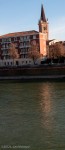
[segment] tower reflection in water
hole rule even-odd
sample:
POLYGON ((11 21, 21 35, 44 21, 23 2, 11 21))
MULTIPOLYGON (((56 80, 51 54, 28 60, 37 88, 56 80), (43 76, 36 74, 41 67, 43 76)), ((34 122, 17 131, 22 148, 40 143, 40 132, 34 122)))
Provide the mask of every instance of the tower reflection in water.
POLYGON ((54 115, 55 114, 54 110, 53 106, 54 108, 53 96, 54 92, 53 94, 53 86, 50 86, 50 83, 46 84, 43 86, 42 84, 41 91, 41 102, 40 102, 42 113, 42 121, 41 119, 42 123, 42 124, 46 130, 47 129, 49 131, 53 129, 54 115))

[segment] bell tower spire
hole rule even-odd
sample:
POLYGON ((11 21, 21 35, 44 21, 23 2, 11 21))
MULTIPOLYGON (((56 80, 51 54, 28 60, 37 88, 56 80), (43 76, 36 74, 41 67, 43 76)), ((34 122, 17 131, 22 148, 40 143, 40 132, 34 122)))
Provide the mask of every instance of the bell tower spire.
POLYGON ((41 20, 44 22, 46 22, 45 12, 44 11, 43 5, 41 5, 41 20))
POLYGON ((44 37, 45 35, 46 40, 48 40, 48 23, 46 18, 44 8, 42 4, 41 7, 41 16, 39 22, 39 32, 43 33, 44 37))

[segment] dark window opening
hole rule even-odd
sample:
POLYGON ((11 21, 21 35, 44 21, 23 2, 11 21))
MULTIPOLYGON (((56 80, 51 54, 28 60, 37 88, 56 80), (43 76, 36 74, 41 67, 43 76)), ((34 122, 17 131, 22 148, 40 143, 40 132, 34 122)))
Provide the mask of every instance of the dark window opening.
POLYGON ((16 63, 17 67, 19 64, 19 62, 17 60, 16 63))

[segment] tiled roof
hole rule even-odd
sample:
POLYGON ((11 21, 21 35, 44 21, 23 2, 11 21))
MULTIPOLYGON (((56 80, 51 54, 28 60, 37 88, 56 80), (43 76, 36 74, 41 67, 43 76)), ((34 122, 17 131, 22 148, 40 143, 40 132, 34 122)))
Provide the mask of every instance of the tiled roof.
POLYGON ((22 36, 31 35, 39 33, 38 31, 32 30, 31 31, 27 31, 19 32, 10 33, 3 35, 0 36, 0 40, 2 38, 15 37, 22 36))

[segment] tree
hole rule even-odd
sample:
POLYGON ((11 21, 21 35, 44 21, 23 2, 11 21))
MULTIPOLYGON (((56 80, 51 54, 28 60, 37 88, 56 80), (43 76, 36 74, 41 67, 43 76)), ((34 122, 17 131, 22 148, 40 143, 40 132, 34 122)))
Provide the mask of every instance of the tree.
POLYGON ((9 52, 10 56, 14 59, 18 59, 19 57, 18 50, 16 48, 16 44, 12 43, 10 45, 9 52))
POLYGON ((62 43, 58 42, 54 44, 49 46, 49 57, 54 59, 55 58, 61 59, 60 58, 65 56, 65 48, 62 43))
POLYGON ((39 51, 39 45, 35 42, 37 41, 32 41, 30 44, 29 53, 28 51, 28 56, 33 59, 34 65, 36 61, 36 60, 41 57, 41 55, 39 51))

